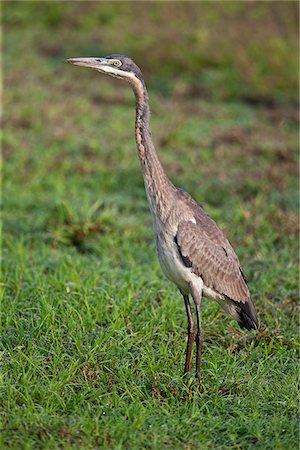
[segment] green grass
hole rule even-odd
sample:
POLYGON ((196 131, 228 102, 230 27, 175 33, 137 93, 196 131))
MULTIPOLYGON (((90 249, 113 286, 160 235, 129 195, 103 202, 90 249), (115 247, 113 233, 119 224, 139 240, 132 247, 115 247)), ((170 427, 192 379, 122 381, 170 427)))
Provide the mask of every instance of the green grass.
MULTIPOLYGON (((26 2, 20 10, 10 3, 5 4, 4 105, 3 236, 1 298, 0 447, 18 449, 94 448, 113 449, 293 449, 298 447, 298 415, 297 392, 299 335, 297 331, 298 269, 298 153, 297 114, 292 103, 255 108, 237 98, 225 103, 222 95, 205 98, 187 94, 175 79, 168 96, 162 95, 163 85, 150 84, 153 135, 166 171, 175 184, 187 190, 198 200, 225 231, 240 257, 259 315, 261 327, 258 333, 244 332, 212 302, 203 300, 202 309, 205 342, 203 352, 201 381, 182 376, 186 339, 186 317, 182 299, 176 288, 163 277, 156 257, 148 208, 134 142, 134 100, 128 86, 90 71, 63 65, 64 57, 86 55, 80 45, 97 30, 94 20, 94 3, 68 2, 63 21, 59 7, 26 2), (58 38, 53 29, 62 33, 64 47, 57 52, 58 38), (81 34, 75 26, 80 5, 85 15, 80 17, 81 34)), ((105 2, 102 11, 103 26, 110 30, 112 6, 105 2)), ((211 9, 212 23, 216 13, 214 5, 211 9)))

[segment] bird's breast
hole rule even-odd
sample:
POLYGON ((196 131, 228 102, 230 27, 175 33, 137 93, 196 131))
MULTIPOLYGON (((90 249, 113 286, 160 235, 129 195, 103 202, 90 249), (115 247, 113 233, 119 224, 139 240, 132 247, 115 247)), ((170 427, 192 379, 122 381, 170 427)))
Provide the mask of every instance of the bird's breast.
POLYGON ((191 270, 183 265, 182 261, 178 252, 173 236, 164 232, 156 227, 154 227, 157 251, 160 264, 163 272, 168 279, 177 285, 180 290, 184 292, 189 292, 189 282, 191 274, 191 270))

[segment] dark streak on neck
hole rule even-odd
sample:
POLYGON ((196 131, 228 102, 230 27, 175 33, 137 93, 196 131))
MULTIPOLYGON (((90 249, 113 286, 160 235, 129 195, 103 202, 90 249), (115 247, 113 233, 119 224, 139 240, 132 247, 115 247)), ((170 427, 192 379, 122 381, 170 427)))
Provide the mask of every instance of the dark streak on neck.
POLYGON ((135 77, 130 82, 134 91, 136 99, 136 116, 135 129, 136 141, 144 179, 146 191, 151 210, 154 216, 162 220, 168 211, 174 189, 172 184, 166 175, 162 166, 159 160, 153 143, 149 124, 150 112, 148 100, 148 94, 144 82, 135 77))

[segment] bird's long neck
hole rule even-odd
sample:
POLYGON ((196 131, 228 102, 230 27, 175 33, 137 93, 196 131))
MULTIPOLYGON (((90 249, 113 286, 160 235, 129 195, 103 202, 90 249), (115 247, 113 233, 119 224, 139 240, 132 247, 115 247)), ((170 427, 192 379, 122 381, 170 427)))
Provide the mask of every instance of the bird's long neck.
POLYGON ((135 134, 138 152, 141 164, 142 173, 144 178, 145 188, 151 211, 154 217, 158 218, 163 221, 168 214, 172 202, 172 198, 174 191, 174 187, 168 178, 159 160, 153 143, 149 124, 150 114, 148 95, 144 82, 134 77, 131 83, 136 97, 136 111, 135 134))

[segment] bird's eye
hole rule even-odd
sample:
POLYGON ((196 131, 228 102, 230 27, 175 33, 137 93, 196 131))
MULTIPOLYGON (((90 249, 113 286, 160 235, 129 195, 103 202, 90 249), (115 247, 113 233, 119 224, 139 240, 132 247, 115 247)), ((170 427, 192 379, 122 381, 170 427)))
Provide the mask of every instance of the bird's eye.
POLYGON ((120 61, 114 61, 113 64, 115 67, 119 67, 121 65, 120 61))

